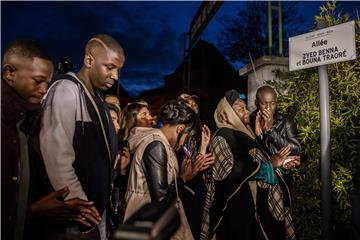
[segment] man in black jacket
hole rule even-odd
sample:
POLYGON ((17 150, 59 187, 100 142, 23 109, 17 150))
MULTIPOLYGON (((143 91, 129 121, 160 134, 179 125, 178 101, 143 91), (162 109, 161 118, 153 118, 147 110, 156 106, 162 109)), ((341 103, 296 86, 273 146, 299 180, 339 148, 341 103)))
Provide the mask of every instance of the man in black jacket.
POLYGON ((289 145, 291 149, 291 155, 300 155, 300 149, 301 151, 299 140, 295 137, 297 137, 297 129, 295 124, 290 118, 283 115, 276 111, 276 99, 277 95, 275 91, 272 87, 268 86, 262 86, 257 90, 255 103, 257 108, 250 116, 250 123, 251 127, 255 132, 255 124, 256 114, 260 115, 261 119, 260 123, 261 127, 260 138, 267 151, 270 155, 274 155, 277 151, 286 146, 289 145))

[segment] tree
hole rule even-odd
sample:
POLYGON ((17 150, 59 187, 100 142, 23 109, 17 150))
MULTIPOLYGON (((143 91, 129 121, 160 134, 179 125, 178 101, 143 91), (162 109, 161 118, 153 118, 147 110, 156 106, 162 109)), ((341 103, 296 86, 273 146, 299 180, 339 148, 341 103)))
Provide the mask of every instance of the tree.
MULTIPOLYGON (((295 227, 298 239, 321 239, 321 227, 320 166, 320 125, 318 85, 318 78, 316 68, 303 70, 287 73, 278 72, 278 77, 284 81, 274 81, 268 82, 281 92, 286 92, 287 94, 280 94, 279 98, 278 107, 281 111, 293 116, 298 126, 303 151, 301 167, 294 174, 294 187, 292 191, 295 227)), ((354 173, 354 165, 356 161, 356 147, 360 140, 360 55, 360 23, 359 18, 356 22, 357 29, 356 36, 357 59, 352 61, 328 65, 331 133, 331 162, 333 223, 335 235, 334 239, 347 239, 346 231, 350 221, 351 213, 350 198, 353 186, 352 177, 354 173)), ((335 2, 329 2, 324 6, 322 6, 320 15, 315 17, 316 21, 324 19, 329 26, 340 24, 349 20, 349 16, 340 16, 337 11, 335 2)))
MULTIPOLYGON (((220 22, 224 27, 224 28, 217 38, 217 45, 230 60, 245 63, 249 63, 249 51, 253 59, 255 59, 268 54, 268 31, 267 14, 268 2, 255 1, 245 2, 245 8, 239 10, 236 16, 222 16, 220 22)), ((291 35, 291 36, 299 30, 295 21, 302 21, 297 16, 297 12, 296 8, 297 2, 287 1, 282 2, 283 10, 283 49, 287 49, 287 38, 291 35)), ((273 34, 273 47, 273 53, 276 53, 278 46, 278 33, 277 35, 278 23, 277 18, 278 14, 277 11, 273 11, 273 34)))

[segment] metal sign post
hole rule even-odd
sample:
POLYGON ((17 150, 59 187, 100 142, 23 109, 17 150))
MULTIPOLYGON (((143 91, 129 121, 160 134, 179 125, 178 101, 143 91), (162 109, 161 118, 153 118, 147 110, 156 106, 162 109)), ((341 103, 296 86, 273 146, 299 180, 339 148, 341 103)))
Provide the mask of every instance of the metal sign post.
POLYGON ((273 40, 273 36, 272 21, 273 19, 272 14, 272 10, 278 11, 278 44, 279 56, 283 56, 283 39, 282 20, 282 4, 279 0, 277 6, 272 4, 272 2, 270 1, 268 1, 268 47, 269 53, 268 51, 269 56, 272 56, 273 40))
POLYGON ((331 173, 330 150, 330 127, 329 104, 328 74, 328 73, 326 64, 325 66, 319 66, 318 69, 319 82, 320 104, 320 142, 321 146, 320 150, 321 156, 321 199, 323 234, 323 239, 328 240, 332 240, 331 227, 332 226, 331 219, 331 181, 331 173))
POLYGON ((183 78, 183 87, 182 85, 183 92, 190 93, 191 74, 190 69, 191 71, 191 50, 208 24, 212 18, 224 2, 223 0, 218 0, 206 1, 204 0, 201 4, 191 23, 189 28, 189 32, 185 37, 185 45, 184 43, 185 49, 184 61, 183 78), (187 35, 189 39, 189 47, 187 50, 186 45, 186 37, 187 35))
MULTIPOLYGON (((320 103, 320 143, 321 165, 321 201, 322 217, 323 235, 323 239, 328 240, 332 240, 332 231, 331 227, 332 225, 331 221, 332 217, 331 206, 331 172, 330 149, 330 126, 329 103, 328 73, 327 66, 328 65, 318 66, 319 89, 320 103)), ((317 25, 317 29, 326 28, 326 21, 319 21, 317 25)))
MULTIPOLYGON (((331 172, 330 149, 330 126, 329 103, 328 73, 327 66, 328 65, 318 66, 319 89, 320 103, 320 143, 321 165, 321 201, 322 217, 323 235, 323 239, 328 240, 332 240, 332 231, 331 227, 332 225, 331 221, 332 217, 331 206, 331 172)), ((317 28, 320 29, 327 27, 325 20, 317 22, 317 28)))
POLYGON ((190 25, 189 35, 190 44, 190 48, 192 48, 199 37, 205 28, 217 11, 221 6, 224 2, 221 0, 214 0, 212 1, 203 1, 200 6, 197 12, 190 25))

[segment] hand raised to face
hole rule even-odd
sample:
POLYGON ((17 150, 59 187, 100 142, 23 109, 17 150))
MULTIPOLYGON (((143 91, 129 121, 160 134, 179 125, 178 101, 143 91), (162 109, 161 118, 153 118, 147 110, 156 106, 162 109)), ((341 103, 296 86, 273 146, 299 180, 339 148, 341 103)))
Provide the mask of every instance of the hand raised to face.
POLYGON ((269 108, 265 108, 262 112, 261 110, 262 123, 262 127, 263 131, 267 131, 271 130, 271 129, 273 125, 273 113, 269 108))
POLYGON ((259 110, 256 115, 255 124, 255 132, 256 136, 259 136, 263 134, 263 125, 261 117, 261 113, 259 110))
POLYGON ((202 127, 201 139, 201 143, 200 152, 201 154, 205 154, 206 152, 206 150, 210 142, 211 136, 211 132, 207 125, 204 124, 202 127))

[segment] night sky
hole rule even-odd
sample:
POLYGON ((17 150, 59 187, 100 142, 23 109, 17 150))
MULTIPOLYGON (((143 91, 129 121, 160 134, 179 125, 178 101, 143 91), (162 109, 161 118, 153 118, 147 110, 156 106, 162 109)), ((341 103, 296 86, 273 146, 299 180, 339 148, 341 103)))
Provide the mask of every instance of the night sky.
MULTIPOLYGON (((81 66, 84 46, 91 36, 100 33, 106 33, 116 38, 123 46, 126 56, 126 61, 121 74, 121 84, 131 97, 137 97, 142 91, 157 88, 164 84, 163 76, 172 73, 181 62, 183 57, 184 47, 183 33, 188 31, 190 23, 201 3, 200 1, 173 1, 169 2, 159 1, 146 1, 140 2, 136 1, 86 2, 48 2, 44 1, 38 2, 7 2, 1 1, 1 43, 2 49, 17 38, 30 37, 38 40, 46 46, 55 63, 63 56, 67 56, 79 67, 81 66)), ((202 35, 202 39, 215 44, 217 35, 221 33, 222 26, 219 20, 223 15, 235 15, 238 9, 244 7, 244 2, 225 1, 202 35)), ((304 32, 309 30, 315 25, 313 16, 319 13, 319 6, 325 2, 302 2, 298 5, 299 15, 303 17, 303 21, 299 21, 304 32)), ((356 8, 360 10, 360 2, 340 2, 344 10, 353 14, 356 8)), ((233 63, 234 68, 238 68, 242 63, 233 63)))

